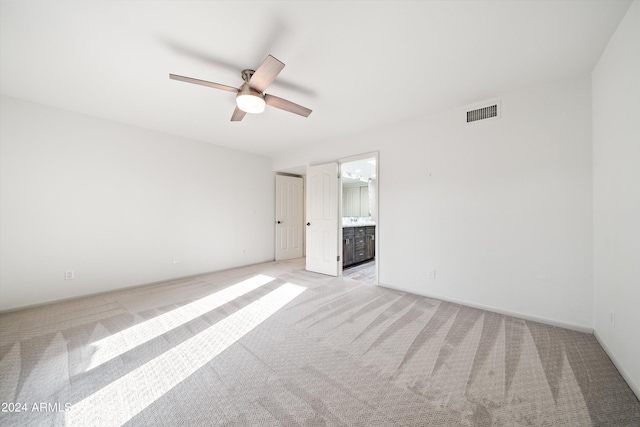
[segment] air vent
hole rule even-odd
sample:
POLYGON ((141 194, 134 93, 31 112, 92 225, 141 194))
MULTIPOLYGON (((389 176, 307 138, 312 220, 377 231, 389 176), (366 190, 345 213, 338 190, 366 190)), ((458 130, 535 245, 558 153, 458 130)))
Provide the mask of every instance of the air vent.
POLYGON ((467 111, 467 123, 490 118, 499 117, 499 103, 498 103, 484 107, 472 110, 473 111, 467 111))

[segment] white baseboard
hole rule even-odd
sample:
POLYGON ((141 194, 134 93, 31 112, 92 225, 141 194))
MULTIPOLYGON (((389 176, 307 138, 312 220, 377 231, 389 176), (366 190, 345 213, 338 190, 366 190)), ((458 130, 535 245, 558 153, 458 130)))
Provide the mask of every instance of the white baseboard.
POLYGON ((640 400, 640 386, 634 382, 634 381, 617 359, 614 354, 603 339, 598 333, 597 330, 594 330, 594 335, 596 339, 609 357, 624 379, 639 400, 640 400))
POLYGON ((404 292, 410 293, 453 303, 484 310, 514 317, 546 324, 582 332, 593 334, 594 330, 593 328, 580 325, 576 325, 562 322, 551 319, 542 318, 521 313, 514 312, 494 307, 479 304, 468 301, 460 300, 455 299, 438 295, 425 293, 390 285, 379 283, 379 286, 404 292))

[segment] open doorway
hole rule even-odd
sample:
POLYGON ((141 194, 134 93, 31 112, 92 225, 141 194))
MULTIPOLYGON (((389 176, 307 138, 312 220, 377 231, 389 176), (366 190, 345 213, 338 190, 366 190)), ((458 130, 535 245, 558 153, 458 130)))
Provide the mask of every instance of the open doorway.
MULTIPOLYGON (((333 163, 301 166, 277 172, 284 175, 297 175, 304 180, 304 204, 302 208, 306 217, 305 222, 302 247, 306 270, 333 276, 344 276, 355 280, 378 285, 380 252, 378 211, 379 207, 379 157, 377 151, 356 156, 340 159, 333 163)), ((278 215, 279 209, 276 209, 276 233, 283 222, 278 215)))
POLYGON ((342 248, 341 252, 342 268, 342 276, 348 278, 370 284, 377 284, 378 266, 378 159, 377 153, 371 153, 340 160, 340 201, 342 248))

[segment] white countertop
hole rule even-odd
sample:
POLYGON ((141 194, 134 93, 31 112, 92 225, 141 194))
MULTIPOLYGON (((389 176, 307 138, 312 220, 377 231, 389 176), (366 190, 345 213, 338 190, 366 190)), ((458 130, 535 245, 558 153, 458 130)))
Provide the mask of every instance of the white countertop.
POLYGON ((377 224, 373 221, 361 221, 359 222, 355 222, 343 223, 343 228, 358 227, 370 226, 374 226, 377 224))

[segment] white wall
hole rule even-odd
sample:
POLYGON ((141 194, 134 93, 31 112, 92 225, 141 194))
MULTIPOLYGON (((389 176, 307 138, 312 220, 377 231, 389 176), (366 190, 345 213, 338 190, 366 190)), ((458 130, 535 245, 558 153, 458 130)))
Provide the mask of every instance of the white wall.
POLYGON ((39 105, 3 96, 1 100, 0 235, 1 243, 0 310, 6 309, 265 261, 274 259, 274 176, 270 159, 39 105), (67 268, 75 270, 76 280, 65 281, 62 275, 67 268))
POLYGON ((283 153, 273 161, 276 171, 309 163, 320 163, 352 155, 379 150, 379 279, 382 284, 409 291, 590 330, 592 326, 592 210, 591 83, 589 74, 536 87, 526 91, 501 97, 502 118, 465 124, 466 109, 458 109, 290 153, 283 153), (436 279, 427 279, 427 268, 436 268, 436 279))
POLYGON ((640 395, 640 145, 640 4, 637 0, 631 6, 609 43, 592 74, 593 94, 594 212, 594 321, 596 335, 624 375, 636 394, 640 395), (615 312, 615 324, 611 322, 611 312, 615 312))

